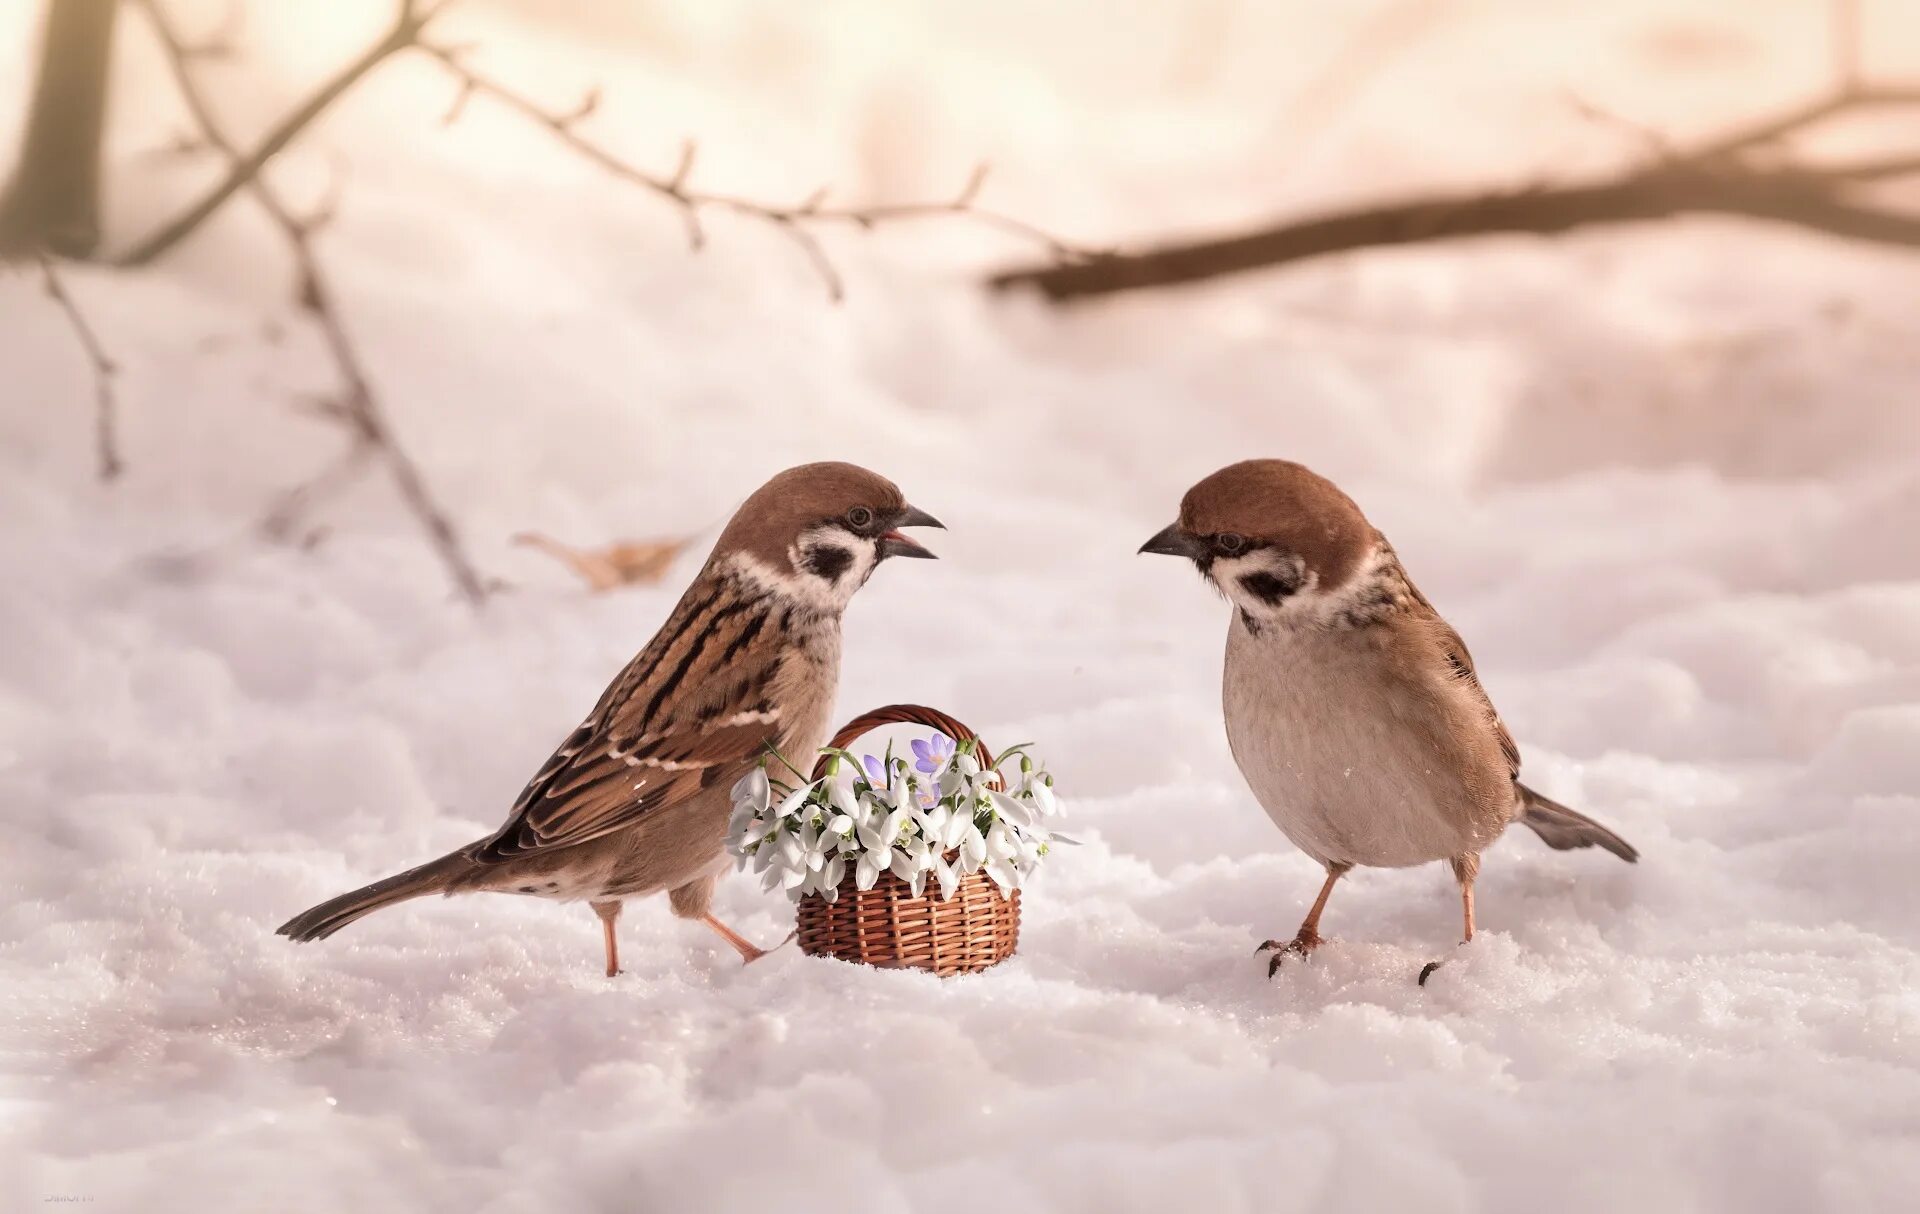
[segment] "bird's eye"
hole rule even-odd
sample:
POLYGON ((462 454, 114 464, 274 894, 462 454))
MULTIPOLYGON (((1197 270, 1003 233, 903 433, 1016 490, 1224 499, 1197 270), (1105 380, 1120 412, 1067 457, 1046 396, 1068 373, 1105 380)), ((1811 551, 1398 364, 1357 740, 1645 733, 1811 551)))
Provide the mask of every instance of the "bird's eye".
POLYGON ((1213 542, 1215 547, 1223 553, 1230 555, 1239 554, 1246 546, 1246 538, 1236 533, 1220 533, 1214 537, 1213 542))
POLYGON ((862 529, 872 524, 875 516, 872 510, 863 506, 857 506, 847 511, 846 520, 853 528, 862 529))

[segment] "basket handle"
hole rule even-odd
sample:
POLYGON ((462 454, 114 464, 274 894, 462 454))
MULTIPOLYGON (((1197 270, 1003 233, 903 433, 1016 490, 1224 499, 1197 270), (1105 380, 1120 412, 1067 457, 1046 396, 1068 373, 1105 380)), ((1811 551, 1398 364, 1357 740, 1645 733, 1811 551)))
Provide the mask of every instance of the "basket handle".
MULTIPOLYGON (((914 724, 936 729, 958 742, 972 740, 975 745, 975 755, 983 769, 998 771, 996 765, 985 744, 974 731, 948 714, 926 706, 909 704, 893 704, 863 713, 846 723, 833 737, 829 744, 832 749, 845 749, 864 735, 880 727, 891 724, 914 724)), ((830 757, 822 754, 816 763, 811 776, 816 780, 824 778, 830 757)))

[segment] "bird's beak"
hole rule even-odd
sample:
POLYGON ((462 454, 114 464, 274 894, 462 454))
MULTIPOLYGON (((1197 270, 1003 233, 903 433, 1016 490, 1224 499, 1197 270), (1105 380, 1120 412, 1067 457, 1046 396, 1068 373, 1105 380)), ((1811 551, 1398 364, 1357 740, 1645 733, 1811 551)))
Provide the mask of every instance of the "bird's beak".
POLYGON ((1176 522, 1157 533, 1141 546, 1137 553, 1145 554, 1150 553, 1182 557, 1197 561, 1204 555, 1204 549, 1198 538, 1185 530, 1176 522))
POLYGON ((936 559, 934 553, 903 534, 897 529, 903 527, 931 527, 944 529, 944 525, 931 515, 921 509, 909 505, 893 519, 893 528, 884 534, 879 545, 879 558, 883 560, 892 557, 907 557, 923 559, 936 559))

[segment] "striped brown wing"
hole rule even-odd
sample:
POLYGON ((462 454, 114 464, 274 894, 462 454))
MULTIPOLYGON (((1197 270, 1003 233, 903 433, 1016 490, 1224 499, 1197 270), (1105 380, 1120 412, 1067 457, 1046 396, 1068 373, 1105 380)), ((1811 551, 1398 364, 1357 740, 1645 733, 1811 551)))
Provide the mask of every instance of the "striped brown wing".
POLYGON ((1467 685, 1482 707, 1487 719, 1494 729, 1511 777, 1517 781, 1521 765, 1521 757, 1516 743, 1480 681, 1471 655, 1462 638, 1442 617, 1411 580, 1407 578, 1406 586, 1418 610, 1428 617, 1443 654, 1456 678, 1467 685))
POLYGON ((764 596, 751 594, 731 583, 695 584, 654 639, 615 679, 587 719, 567 739, 522 793, 503 827, 472 853, 481 862, 495 862, 579 844, 613 832, 742 774, 778 733, 780 712, 770 697, 787 646, 779 641, 781 608, 764 596))

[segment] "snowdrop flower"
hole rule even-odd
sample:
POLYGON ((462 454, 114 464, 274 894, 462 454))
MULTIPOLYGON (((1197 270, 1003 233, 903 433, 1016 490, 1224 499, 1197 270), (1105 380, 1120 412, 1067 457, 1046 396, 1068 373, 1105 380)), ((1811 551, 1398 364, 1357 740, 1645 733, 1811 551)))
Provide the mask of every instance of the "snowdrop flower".
POLYGON ((913 817, 924 838, 937 847, 944 849, 946 834, 954 814, 942 803, 936 801, 921 808, 913 817))
POLYGON ((909 817, 909 810, 896 809, 882 815, 878 815, 859 826, 859 837, 864 846, 871 851, 885 853, 893 846, 909 817))
POLYGON ((1028 790, 1035 805, 1043 816, 1054 816, 1059 810, 1058 801, 1048 780, 1041 773, 1029 781, 1028 790))
POLYGON ((828 784, 829 803, 840 813, 856 821, 861 817, 861 811, 858 800, 850 783, 836 780, 828 784))
POLYGON ((816 830, 812 823, 806 823, 800 830, 799 839, 802 850, 802 861, 807 869, 820 872, 827 864, 829 851, 837 840, 837 836, 816 830))
POLYGON ((766 811, 770 797, 770 785, 763 769, 757 766, 733 785, 730 795, 733 809, 729 822, 729 835, 738 834, 766 811))
POLYGON ((1018 855, 1018 845, 1012 833, 1004 822, 996 822, 986 835, 986 853, 990 861, 1010 860, 1018 855))
POLYGON ((851 777, 829 778, 791 789, 770 780, 761 768, 749 772, 733 785, 729 842, 744 869, 750 859, 764 890, 784 889, 794 901, 815 895, 832 902, 849 874, 857 890, 871 890, 885 873, 905 883, 916 896, 923 894, 931 878, 941 899, 951 898, 964 878, 982 871, 1006 894, 1023 886, 1055 840, 1067 841, 1041 824, 1060 810, 1045 773, 1022 754, 1019 781, 1006 792, 992 787, 1003 773, 981 767, 976 756, 937 733, 913 744, 914 759, 864 756, 851 777))
POLYGON ((976 871, 988 856, 988 848, 985 837, 974 822, 969 821, 958 846, 961 854, 969 863, 968 872, 976 871))
POLYGON ((890 865, 892 852, 888 850, 866 850, 857 857, 855 868, 856 889, 863 891, 872 889, 881 873, 887 871, 890 865))
POLYGON ((1008 860, 998 859, 987 862, 985 869, 988 876, 1005 891, 1011 891, 1020 887, 1021 881, 1021 874, 1018 868, 1008 860))
POLYGON ((763 766, 756 765, 733 785, 729 795, 734 808, 750 807, 755 814, 763 811, 770 801, 770 785, 763 766))
POLYGON ((957 888, 962 872, 958 857, 951 863, 939 858, 932 860, 931 870, 937 881, 940 891, 940 895, 943 900, 950 899, 957 888))
POLYGON ((987 795, 999 818, 1023 829, 1036 827, 1036 819, 1034 813, 1026 803, 999 791, 988 789, 987 795))

